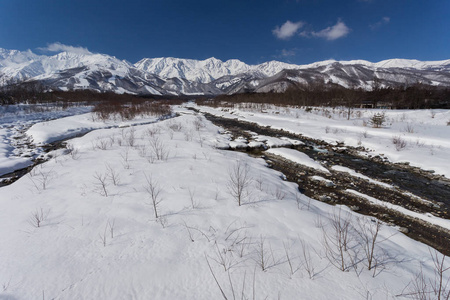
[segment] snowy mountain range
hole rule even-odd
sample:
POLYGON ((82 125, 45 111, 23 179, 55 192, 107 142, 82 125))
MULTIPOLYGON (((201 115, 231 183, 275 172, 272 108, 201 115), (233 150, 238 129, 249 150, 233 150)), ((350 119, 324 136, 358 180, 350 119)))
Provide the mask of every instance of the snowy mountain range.
POLYGON ((424 61, 401 59, 392 59, 374 63, 362 60, 342 61, 328 60, 306 65, 297 65, 274 61, 267 62, 257 65, 248 65, 236 59, 232 59, 224 62, 215 58, 200 60, 172 58, 145 58, 134 64, 105 54, 62 52, 52 56, 38 55, 30 51, 7 50, 0 48, 0 87, 13 82, 39 82, 48 90, 60 90, 87 89, 120 93, 163 95, 214 95, 247 92, 281 92, 292 86, 306 86, 313 83, 332 83, 347 87, 359 87, 365 89, 371 89, 375 78, 383 86, 392 86, 410 84, 418 82, 438 86, 450 86, 450 60, 436 61, 424 61))

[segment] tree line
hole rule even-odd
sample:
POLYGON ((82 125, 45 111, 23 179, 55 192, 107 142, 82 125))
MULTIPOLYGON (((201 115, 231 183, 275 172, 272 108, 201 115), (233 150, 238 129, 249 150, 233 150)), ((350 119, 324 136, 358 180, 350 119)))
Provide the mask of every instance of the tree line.
MULTIPOLYGON (((433 86, 419 83, 407 86, 383 87, 375 84, 370 91, 356 88, 346 88, 333 84, 314 83, 307 86, 299 86, 291 87, 282 93, 243 93, 228 95, 220 95, 213 98, 207 97, 196 98, 200 102, 208 101, 209 105, 218 105, 223 102, 236 103, 262 103, 282 105, 305 106, 329 106, 334 107, 339 106, 352 107, 414 109, 445 108, 450 108, 450 88, 433 86)), ((55 91, 48 91, 40 82, 31 82, 27 83, 13 84, 0 87, 0 104, 35 103, 57 102, 64 103, 79 102, 89 103, 106 102, 115 103, 140 103, 151 100, 170 100, 174 103, 178 101, 185 101, 193 98, 186 96, 167 96, 145 95, 118 94, 111 92, 100 92, 89 90, 55 91)))
POLYGON ((300 88, 296 87, 292 87, 281 93, 245 93, 229 95, 220 95, 209 101, 211 105, 222 103, 220 102, 239 103, 244 102, 299 106, 335 106, 376 108, 417 109, 440 108, 450 108, 450 88, 437 87, 418 83, 407 87, 389 87, 385 88, 375 87, 370 91, 354 88, 346 88, 335 85, 330 85, 318 84, 300 88))

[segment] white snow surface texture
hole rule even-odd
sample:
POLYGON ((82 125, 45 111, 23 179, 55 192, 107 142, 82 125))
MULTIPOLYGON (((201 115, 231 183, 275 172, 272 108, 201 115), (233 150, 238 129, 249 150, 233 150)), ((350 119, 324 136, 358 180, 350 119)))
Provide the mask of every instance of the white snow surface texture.
MULTIPOLYGON (((355 227, 357 217, 367 227, 372 223, 369 218, 357 215, 344 207, 335 207, 312 200, 299 193, 296 184, 281 180, 282 174, 267 167, 263 159, 250 157, 244 153, 216 149, 229 142, 228 136, 201 116, 179 107, 180 116, 155 123, 118 128, 119 123, 86 124, 88 117, 82 115, 36 124, 29 131, 37 141, 49 141, 72 128, 90 127, 98 129, 68 142, 75 151, 71 154, 58 150, 51 159, 11 185, 0 188, 0 288, 0 299, 222 299, 219 284, 227 298, 264 299, 361 299, 369 295, 373 299, 396 299, 421 268, 426 278, 434 277, 428 247, 398 232, 396 228, 382 225, 376 251, 377 258, 383 263, 376 271, 367 269, 362 255, 356 269, 352 267, 343 272, 326 260, 322 239, 324 232, 330 232, 330 218, 337 214, 351 219, 355 227), (230 177, 238 165, 251 178, 242 196, 242 205, 238 206, 230 185, 230 177), (158 204, 156 218, 151 195, 158 204), (154 149, 160 149, 163 155, 156 157, 154 149), (47 129, 56 127, 64 129, 51 131, 47 129), (309 275, 306 264, 311 266, 309 275), (37 227, 36 218, 41 220, 37 227)), ((288 120, 272 119, 273 125, 288 128, 302 122, 301 118, 288 120)), ((253 116, 254 121, 264 122, 263 116, 253 116)), ((379 136, 370 129, 370 136, 379 136)), ((307 160, 298 158, 299 164, 307 160)), ((351 247, 359 247, 353 241, 351 247)))

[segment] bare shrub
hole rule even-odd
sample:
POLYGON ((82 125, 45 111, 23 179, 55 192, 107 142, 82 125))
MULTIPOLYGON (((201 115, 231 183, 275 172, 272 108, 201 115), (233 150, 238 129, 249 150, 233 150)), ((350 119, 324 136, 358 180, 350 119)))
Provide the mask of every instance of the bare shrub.
POLYGON ((277 200, 283 200, 285 198, 286 194, 279 185, 278 187, 277 185, 276 191, 275 189, 274 195, 277 200))
POLYGON ((264 192, 264 180, 263 180, 261 175, 259 175, 259 177, 255 179, 255 185, 258 190, 262 192, 263 190, 264 192))
POLYGON ((369 135, 367 131, 368 130, 364 130, 362 133, 362 135, 364 138, 368 138, 369 136, 369 135))
POLYGON ((440 253, 436 250, 429 249, 429 251, 433 265, 433 277, 427 280, 421 266, 420 270, 408 284, 404 289, 401 294, 396 296, 401 296, 419 300, 430 300, 434 299, 441 300, 446 300, 450 299, 450 277, 445 274, 446 272, 450 270, 450 267, 445 267, 446 256, 440 253))
POLYGON ((227 271, 234 267, 238 265, 241 261, 235 257, 234 256, 232 251, 225 246, 225 247, 221 245, 220 247, 217 242, 217 240, 214 245, 215 247, 214 256, 210 258, 220 265, 220 266, 224 268, 224 271, 227 271))
POLYGON ((195 197, 195 192, 196 188, 192 189, 189 187, 188 189, 189 193, 190 201, 192 209, 196 208, 197 207, 197 203, 194 197, 195 197))
POLYGON ((125 139, 128 146, 133 147, 135 144, 136 140, 136 136, 135 131, 136 131, 133 127, 127 132, 126 137, 126 139, 125 139))
POLYGON ((190 130, 185 130, 184 133, 184 137, 186 141, 192 141, 193 135, 192 131, 190 130))
POLYGON ((165 143, 161 140, 159 136, 153 135, 150 139, 150 145, 153 152, 157 160, 162 160, 166 161, 168 159, 170 151, 169 150, 165 143))
POLYGON ((436 111, 432 110, 431 109, 430 114, 431 118, 435 118, 436 114, 436 111))
POLYGON ((169 122, 168 128, 175 132, 179 132, 181 131, 183 127, 182 127, 181 123, 175 122, 171 122, 170 124, 169 122))
POLYGON ((107 189, 108 185, 107 178, 108 178, 107 174, 101 174, 97 172, 93 175, 95 181, 94 183, 95 187, 94 191, 98 193, 103 196, 108 197, 108 193, 107 189))
POLYGON ((129 154, 129 148, 126 148, 124 152, 120 153, 121 159, 122 157, 122 164, 125 169, 130 169, 129 154))
POLYGON ((228 172, 229 178, 227 185, 229 192, 232 196, 237 202, 240 207, 243 201, 247 198, 249 194, 248 190, 251 184, 252 180, 249 169, 248 165, 239 160, 228 172))
POLYGON ((301 253, 303 260, 303 267, 304 269, 307 273, 310 279, 313 279, 316 273, 315 274, 315 269, 314 262, 311 256, 311 251, 310 247, 306 245, 307 244, 303 241, 301 240, 300 239, 302 252, 301 253))
POLYGON ((41 209, 36 209, 36 211, 32 213, 29 219, 29 224, 34 227, 38 228, 41 227, 42 222, 45 221, 49 213, 49 211, 44 212, 43 208, 39 208, 41 209))
POLYGON ((152 177, 148 177, 145 173, 145 176, 147 184, 144 188, 150 196, 151 203, 154 211, 155 217, 156 218, 158 218, 158 208, 163 199, 161 196, 162 189, 158 182, 154 181, 152 177))
POLYGON ((104 121, 110 119, 120 118, 122 120, 131 120, 139 116, 143 117, 148 116, 166 116, 172 113, 170 106, 159 101, 150 101, 140 98, 130 98, 130 95, 110 95, 108 100, 99 101, 95 106, 93 110, 94 113, 97 118, 104 121), (129 97, 126 99, 117 99, 121 97, 129 97))
POLYGON ((138 145, 134 148, 138 150, 138 155, 143 158, 145 158, 147 155, 147 146, 145 145, 138 145))
POLYGON ((378 219, 372 220, 365 218, 359 218, 357 223, 358 227, 357 233, 360 238, 360 242, 364 251, 365 258, 367 265, 367 269, 370 270, 377 267, 381 262, 377 252, 378 244, 384 240, 378 240, 378 235, 381 227, 381 223, 378 219))
POLYGON ((284 263, 283 259, 280 257, 281 258, 276 258, 273 251, 270 243, 266 243, 266 241, 265 237, 261 236, 260 235, 260 240, 256 243, 255 250, 255 252, 256 258, 254 259, 256 263, 261 269, 262 271, 266 271, 269 269, 284 263))
POLYGON ((415 145, 416 143, 416 146, 421 148, 425 146, 425 142, 419 139, 417 139, 415 145))
POLYGON ((49 187, 48 186, 49 182, 53 179, 53 175, 54 175, 53 169, 47 170, 49 171, 44 171, 41 164, 39 170, 33 169, 28 175, 28 177, 32 182, 34 186, 38 191, 45 190, 49 187))
POLYGON ((415 130, 414 126, 410 123, 409 123, 404 127, 404 131, 410 133, 414 133, 415 131, 415 130))
POLYGON ((66 148, 68 152, 68 153, 73 160, 77 160, 80 156, 79 150, 75 148, 73 144, 66 144, 66 148))
POLYGON ((155 127, 147 128, 144 134, 148 136, 150 138, 155 136, 156 135, 162 134, 161 133, 161 128, 157 126, 153 126, 155 127))
POLYGON ((109 229, 111 239, 114 238, 114 233, 115 223, 115 219, 113 219, 112 222, 108 220, 107 225, 109 229))
POLYGON ((109 140, 99 137, 99 139, 98 137, 94 143, 93 141, 93 149, 106 150, 110 147, 112 146, 110 140, 109 140))
POLYGON ((349 262, 352 258, 348 252, 351 241, 351 215, 347 213, 343 214, 340 208, 338 211, 335 210, 330 216, 329 223, 330 227, 329 229, 325 226, 321 226, 323 235, 322 244, 325 251, 325 255, 329 262, 341 271, 347 271, 353 266, 353 262, 349 262))
POLYGON ((443 274, 450 270, 450 267, 445 267, 445 263, 446 257, 444 254, 440 254, 437 250, 431 251, 433 250, 429 249, 430 255, 432 259, 433 264, 434 278, 430 281, 431 288, 438 300, 444 299, 447 300, 450 298, 450 289, 449 285, 450 281, 450 276, 446 276, 443 274))
POLYGON ((107 241, 107 237, 108 221, 105 226, 105 228, 103 234, 99 234, 100 239, 102 244, 103 244, 104 247, 106 247, 107 241))
POLYGON ((195 227, 189 226, 187 225, 185 221, 183 221, 185 227, 188 232, 191 242, 193 242, 195 241, 193 237, 194 237, 193 233, 192 232, 194 231, 199 233, 204 237, 205 237, 208 242, 212 241, 211 240, 211 237, 209 236, 201 230, 195 227))
POLYGON ((202 128, 205 127, 205 123, 204 125, 203 120, 201 116, 197 116, 197 117, 193 122, 194 126, 196 131, 198 131, 202 128))
POLYGON ((174 135, 174 131, 170 129, 169 128, 168 132, 170 139, 173 140, 174 135))
POLYGON ((159 216, 159 219, 158 217, 157 222, 163 227, 161 228, 165 228, 167 227, 169 223, 168 222, 168 218, 165 216, 159 216))
POLYGON ((392 139, 392 143, 394 144, 397 151, 401 151, 403 149, 407 146, 407 144, 406 140, 405 140, 399 136, 393 136, 392 139))
POLYGON ((5 292, 7 291, 9 287, 11 282, 11 278, 7 281, 9 282, 4 282, 2 285, 2 291, 5 292))
POLYGON ((108 164, 106 164, 107 174, 106 174, 109 179, 110 179, 114 186, 116 186, 120 184, 120 174, 108 164))
POLYGON ((290 274, 291 276, 295 274, 299 269, 300 271, 300 264, 298 263, 296 263, 296 257, 291 255, 290 250, 292 244, 284 242, 283 243, 285 254, 287 264, 288 263, 290 274))

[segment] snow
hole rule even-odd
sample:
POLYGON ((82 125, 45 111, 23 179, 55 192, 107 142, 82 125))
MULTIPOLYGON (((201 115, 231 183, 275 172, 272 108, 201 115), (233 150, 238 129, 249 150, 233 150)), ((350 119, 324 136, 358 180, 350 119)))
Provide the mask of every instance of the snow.
POLYGON ((93 107, 69 107, 65 109, 48 105, 30 105, 22 104, 20 105, 6 105, 0 106, 0 176, 31 165, 33 163, 32 158, 38 156, 41 152, 39 148, 35 149, 31 148, 27 145, 27 141, 22 132, 35 123, 47 119, 59 118, 70 115, 74 115, 84 113, 91 110, 93 107))
POLYGON ((325 173, 329 173, 329 171, 319 163, 315 161, 307 155, 306 154, 293 149, 283 148, 273 148, 275 149, 270 149, 266 151, 268 153, 283 157, 296 163, 299 164, 312 168, 325 173))
MULTIPOLYGON (((146 91, 151 94, 158 95, 164 94, 207 95, 216 95, 225 92, 240 81, 243 81, 239 88, 243 88, 247 84, 254 87, 257 92, 273 90, 274 86, 264 78, 274 77, 284 70, 303 70, 315 67, 324 82, 329 80, 347 88, 349 78, 360 78, 358 87, 370 90, 372 86, 367 78, 367 74, 359 70, 363 67, 369 72, 379 71, 379 78, 388 82, 402 84, 408 81, 414 81, 417 76, 422 76, 423 81, 430 82, 434 85, 449 86, 448 76, 441 76, 440 72, 447 74, 450 69, 450 60, 422 62, 415 60, 396 59, 374 63, 360 60, 348 61, 340 61, 330 60, 304 65, 289 64, 277 61, 271 61, 256 65, 249 65, 236 59, 232 59, 224 62, 213 57, 205 60, 183 59, 170 57, 152 58, 145 58, 134 64, 105 54, 92 53, 88 51, 63 52, 50 56, 34 54, 30 51, 5 50, 0 48, 0 76, 4 79, 1 84, 5 84, 10 80, 43 80, 46 86, 50 81, 53 89, 89 89, 99 91, 112 91, 118 93, 138 94, 146 91), (331 75, 336 71, 342 71, 350 76, 342 77, 331 75), (398 67, 407 71, 404 75, 398 75, 398 67), (413 74, 416 69, 420 74, 413 74), (174 80, 178 84, 170 84, 174 80), (262 86, 257 90, 260 82, 262 86)), ((307 83, 302 75, 292 75, 287 78, 295 82, 307 83)), ((275 90, 284 90, 288 87, 286 82, 278 82, 275 86, 275 90)))
POLYGON ((264 142, 264 143, 267 147, 271 148, 284 147, 291 146, 294 144, 288 139, 284 139, 267 136, 261 135, 259 135, 254 137, 255 141, 260 142, 264 142))
POLYGON ((436 217, 429 213, 425 214, 422 214, 412 211, 400 206, 386 202, 380 200, 375 198, 350 189, 347 189, 346 191, 368 200, 372 203, 394 210, 406 215, 422 220, 427 222, 441 227, 445 229, 450 230, 450 220, 440 218, 436 217))
POLYGON ((143 118, 138 121, 131 120, 118 122, 113 120, 104 122, 99 122, 96 118, 95 114, 90 113, 80 115, 72 116, 51 121, 38 123, 34 125, 26 131, 26 134, 32 138, 35 144, 40 145, 62 140, 84 134, 93 130, 104 128, 136 126, 135 125, 152 123, 156 121, 158 117, 151 117, 143 118))
POLYGON ((327 179, 320 176, 315 175, 310 178, 317 181, 324 182, 329 184, 333 184, 333 182, 332 181, 327 179))
POLYGON ((153 88, 149 86, 146 85, 145 88, 148 92, 154 95, 161 95, 161 93, 153 88))
POLYGON ((386 183, 375 180, 370 178, 351 169, 346 167, 335 165, 330 168, 336 171, 348 173, 349 175, 363 179, 380 186, 382 186, 386 188, 393 188, 395 187, 391 185, 386 183))
MULTIPOLYGON (((299 194, 297 184, 283 181, 279 172, 266 167, 265 161, 239 152, 221 150, 216 147, 229 141, 229 135, 202 117, 182 107, 174 107, 180 116, 165 120, 135 119, 129 124, 122 124, 120 120, 99 121, 84 114, 35 124, 28 131, 39 142, 51 141, 90 129, 97 129, 68 141, 74 152, 53 152, 53 157, 11 185, 0 188, 0 294, 1 299, 221 299, 221 293, 211 271, 229 299, 233 298, 233 292, 248 299, 298 299, 299 295, 306 299, 359 299, 368 295, 374 299, 395 299, 421 269, 426 279, 433 278, 433 265, 426 246, 399 233, 396 228, 382 224, 375 253, 379 259, 388 258, 374 276, 366 267, 362 256, 357 270, 339 271, 326 259, 321 237, 330 224, 329 220, 337 213, 351 217, 354 223, 359 218, 370 225, 370 218, 360 216, 344 207, 334 207, 299 194), (241 166, 252 179, 240 207, 230 192, 230 175, 236 166, 241 166), (155 217, 148 183, 160 188, 159 218, 155 217), (265 272, 258 263, 261 243, 268 259, 265 272), (303 253, 310 256, 309 261, 314 268, 312 280, 306 271, 303 253), (33 225, 32 214, 44 215, 39 227, 33 225), (156 158, 155 146, 167 155, 160 159, 156 158), (294 269, 292 273, 286 260, 287 251, 294 269), (94 146, 103 140, 108 142, 104 149, 94 146), (106 195, 99 179, 105 178, 106 195), (224 271, 220 258, 231 269, 224 271), (199 121, 203 124, 197 129, 194 123, 199 121)), ((268 151, 317 168, 322 166, 288 149, 276 148, 268 151)))
POLYGON ((254 122, 261 126, 269 126, 275 129, 281 129, 291 133, 300 134, 307 137, 324 141, 331 144, 342 143, 346 145, 356 147, 361 146, 367 149, 359 153, 364 156, 373 156, 380 155, 395 163, 408 162, 413 166, 419 167, 425 170, 431 170, 450 179, 450 162, 447 158, 450 154, 450 128, 447 124, 450 119, 450 110, 441 109, 429 110, 390 110, 368 109, 353 109, 349 121, 346 116, 347 108, 312 108, 311 113, 297 107, 282 108, 264 105, 265 114, 260 109, 236 108, 230 112, 222 108, 196 107, 202 111, 228 118, 236 118, 249 122, 254 122), (376 113, 384 113, 387 121, 382 128, 373 128, 368 125, 368 120, 376 113), (406 147, 397 149, 393 142, 393 137, 398 137, 406 142, 406 147))

